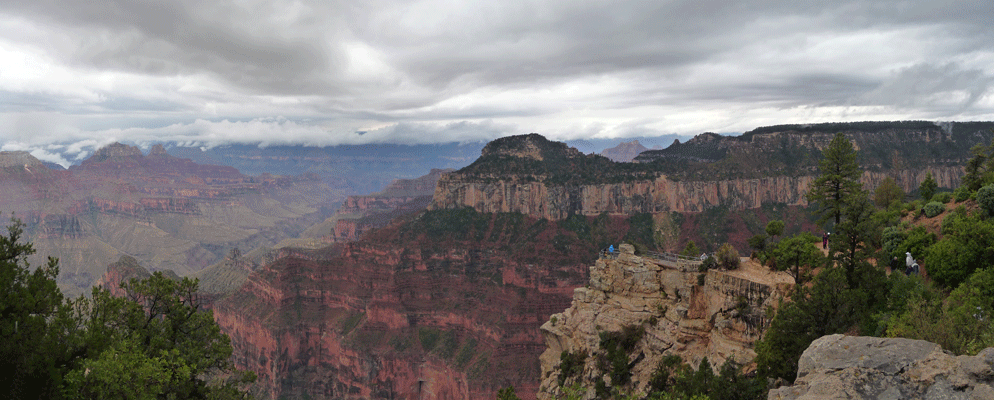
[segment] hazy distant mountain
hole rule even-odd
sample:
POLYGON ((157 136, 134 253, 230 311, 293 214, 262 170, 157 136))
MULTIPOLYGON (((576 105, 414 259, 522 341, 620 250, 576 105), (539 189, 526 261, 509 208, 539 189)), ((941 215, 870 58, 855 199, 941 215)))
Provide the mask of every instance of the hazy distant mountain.
POLYGON ((248 176, 229 166, 200 164, 170 155, 161 145, 154 146, 147 156, 137 147, 114 143, 99 150, 80 164, 63 171, 45 168, 42 162, 26 152, 0 152, 0 213, 14 215, 25 223, 26 238, 33 243, 38 252, 31 261, 33 265, 42 265, 46 255, 60 258, 59 287, 69 295, 85 293, 104 272, 108 264, 124 255, 133 257, 150 270, 172 269, 183 276, 217 262, 233 247, 252 249, 272 245, 300 233, 327 218, 348 194, 311 175, 279 176, 268 174, 248 176))
POLYGON ((452 143, 428 145, 409 145, 377 144, 322 147, 292 146, 274 146, 262 148, 255 145, 234 145, 205 149, 189 147, 166 146, 171 154, 203 164, 229 165, 248 175, 258 175, 264 173, 279 175, 313 174, 343 189, 347 195, 372 193, 380 191, 395 179, 409 179, 428 174, 432 168, 461 168, 473 162, 479 156, 484 143, 452 143))
POLYGON ((616 146, 615 147, 603 150, 600 154, 616 162, 630 162, 640 153, 649 149, 644 146, 637 140, 633 140, 629 142, 623 142, 616 146))
POLYGON ((672 144, 674 140, 685 141, 691 138, 691 135, 665 135, 661 136, 649 137, 644 136, 621 138, 605 138, 577 139, 564 141, 568 146, 573 147, 585 154, 599 154, 606 149, 616 146, 619 142, 636 140, 641 144, 651 149, 660 149, 665 148, 672 144))

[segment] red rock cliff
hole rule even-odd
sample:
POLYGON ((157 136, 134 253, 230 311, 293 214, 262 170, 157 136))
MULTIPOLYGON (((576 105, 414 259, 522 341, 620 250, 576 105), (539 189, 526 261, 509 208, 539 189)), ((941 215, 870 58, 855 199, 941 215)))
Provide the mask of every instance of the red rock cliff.
MULTIPOLYGON (((259 373, 259 392, 265 397, 416 399, 492 399, 499 388, 514 385, 523 398, 534 398, 540 382, 538 357, 544 347, 538 327, 553 313, 568 307, 574 288, 586 281, 586 270, 596 248, 550 222, 512 214, 489 215, 463 211, 428 212, 371 233, 354 243, 342 244, 322 250, 289 252, 251 275, 237 292, 215 304, 214 313, 223 330, 232 337, 237 366, 259 373), (464 221, 465 227, 453 226, 454 221, 464 221)), ((626 221, 619 217, 603 229, 615 242, 624 236, 626 221)))

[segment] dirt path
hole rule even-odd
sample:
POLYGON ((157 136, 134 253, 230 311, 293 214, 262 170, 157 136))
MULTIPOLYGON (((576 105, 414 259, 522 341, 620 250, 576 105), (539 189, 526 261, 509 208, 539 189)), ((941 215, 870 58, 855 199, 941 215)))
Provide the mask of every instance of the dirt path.
POLYGON ((725 271, 729 275, 771 286, 778 284, 794 284, 794 280, 792 276, 785 271, 772 271, 768 268, 749 258, 743 257, 739 268, 735 270, 725 271))

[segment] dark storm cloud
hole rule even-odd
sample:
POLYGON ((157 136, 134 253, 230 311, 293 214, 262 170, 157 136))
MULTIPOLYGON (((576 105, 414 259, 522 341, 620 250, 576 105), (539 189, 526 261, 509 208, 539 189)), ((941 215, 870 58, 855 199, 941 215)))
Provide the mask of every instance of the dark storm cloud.
POLYGON ((865 104, 878 105, 883 104, 910 107, 937 108, 945 112, 965 109, 974 105, 982 95, 988 92, 994 77, 978 69, 965 70, 955 63, 942 65, 920 64, 899 70, 891 77, 880 84, 877 88, 862 95, 858 100, 865 104))
POLYGON ((282 140, 324 144, 363 141, 441 141, 537 131, 561 138, 642 136, 743 131, 763 124, 878 119, 993 119, 991 80, 994 75, 994 13, 989 1, 928 2, 889 0, 838 1, 525 1, 471 2, 454 0, 390 1, 245 0, 240 2, 85 0, 0 1, 0 56, 9 58, 0 73, 0 126, 50 131, 0 136, 6 142, 44 141, 54 137, 93 138, 94 145, 109 136, 239 141, 280 136, 282 140))
MULTIPOLYGON (((50 23, 72 35, 79 35, 79 43, 69 56, 75 61, 94 67, 121 70, 154 75, 174 75, 207 72, 238 86, 275 93, 298 93, 332 89, 322 76, 341 67, 320 35, 281 29, 273 30, 254 13, 268 10, 246 10, 219 2, 98 0, 71 2, 72 6, 63 1, 42 0, 7 3, 6 11, 27 15, 50 23)), ((303 16, 299 20, 306 21, 311 17, 303 16)))

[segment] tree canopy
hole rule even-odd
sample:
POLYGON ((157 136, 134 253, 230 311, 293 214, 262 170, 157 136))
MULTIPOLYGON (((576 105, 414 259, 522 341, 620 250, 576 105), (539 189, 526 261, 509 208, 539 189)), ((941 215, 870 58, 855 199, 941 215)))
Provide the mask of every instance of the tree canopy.
POLYGON ((25 257, 35 252, 31 243, 22 243, 23 224, 16 220, 8 229, 8 235, 0 238, 0 351, 0 368, 14 373, 0 374, 0 394, 9 399, 184 399, 195 398, 234 399, 246 397, 239 388, 255 379, 254 374, 236 371, 230 360, 232 349, 229 338, 221 332, 209 311, 204 310, 197 291, 197 281, 187 279, 173 280, 158 272, 143 280, 134 279, 121 285, 128 295, 114 298, 107 289, 99 287, 93 289, 91 298, 64 299, 55 284, 58 268, 57 260, 50 258, 48 264, 31 272, 25 257))
POLYGON ((874 202, 878 207, 885 208, 895 201, 903 201, 905 196, 904 190, 899 186, 897 184, 894 179, 890 177, 886 177, 878 186, 874 193, 874 202))
POLYGON ((788 270, 794 278, 796 284, 803 284, 804 272, 803 267, 812 268, 818 266, 822 261, 823 257, 821 252, 814 243, 819 240, 809 233, 807 232, 785 239, 778 243, 774 249, 773 254, 776 260, 776 267, 781 270, 788 270))

